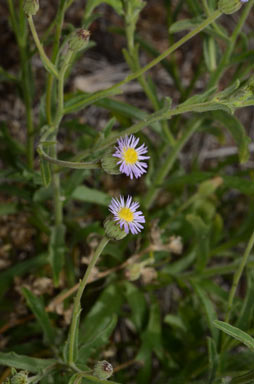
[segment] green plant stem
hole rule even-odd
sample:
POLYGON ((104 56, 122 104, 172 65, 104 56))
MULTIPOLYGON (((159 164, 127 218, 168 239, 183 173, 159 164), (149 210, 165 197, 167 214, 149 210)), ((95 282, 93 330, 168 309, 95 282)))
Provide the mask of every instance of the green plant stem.
POLYGON ((253 232, 250 238, 244 253, 240 264, 234 275, 233 280, 232 286, 230 292, 228 301, 226 317, 225 318, 225 322, 229 322, 234 299, 238 285, 240 279, 249 257, 251 251, 254 245, 254 232, 253 232))
MULTIPOLYGON (((27 30, 25 25, 21 29, 17 19, 12 0, 8 0, 8 4, 10 13, 12 27, 15 34, 18 45, 20 55, 21 63, 21 73, 22 71, 21 85, 24 102, 26 110, 26 122, 27 126, 26 143, 26 150, 27 162, 28 168, 33 169, 34 163, 34 129, 32 107, 31 83, 30 69, 29 58, 27 52, 28 45, 27 42, 27 30)), ((22 17, 22 15, 19 16, 22 17)))
MULTIPOLYGON (((82 152, 75 156, 74 156, 73 160, 78 161, 87 157, 96 151, 101 151, 109 147, 115 143, 119 138, 126 135, 130 135, 138 132, 147 126, 156 122, 160 121, 164 119, 170 119, 174 116, 183 114, 184 113, 191 112, 198 107, 204 107, 211 102, 205 102, 201 103, 186 105, 178 105, 175 109, 164 108, 152 114, 146 119, 145 119, 118 133, 112 135, 101 143, 96 147, 96 146, 91 150, 86 150, 82 152)), ((248 103, 242 104, 248 107, 248 103)), ((253 105, 250 102, 249 105, 253 105)))
POLYGON ((76 296, 74 300, 74 305, 71 324, 69 333, 68 356, 68 361, 69 365, 73 365, 74 361, 74 353, 75 347, 76 337, 75 337, 78 331, 79 323, 79 318, 81 310, 81 298, 89 278, 90 274, 103 250, 109 241, 108 237, 104 236, 99 244, 90 261, 84 276, 80 283, 76 296))
MULTIPOLYGON (((216 31, 220 37, 224 39, 224 40, 228 40, 228 36, 225 35, 218 26, 215 22, 211 24, 213 25, 212 26, 216 31)), ((209 17, 210 13, 211 15, 211 10, 208 5, 207 0, 202 0, 203 6, 204 9, 207 16, 209 17)))
MULTIPOLYGON (((185 43, 204 29, 214 21, 221 16, 222 13, 218 10, 215 10, 210 16, 194 29, 179 40, 175 43, 169 48, 145 66, 136 72, 129 75, 124 79, 111 87, 105 90, 99 91, 90 96, 85 99, 88 105, 105 97, 112 94, 117 93, 118 88, 127 83, 138 78, 140 76, 155 66, 161 61, 171 54, 175 51, 185 43)), ((83 100, 81 100, 79 105, 83 106, 83 100)), ((65 109, 65 113, 69 112, 68 109, 65 109)), ((77 103, 76 107, 78 108, 79 104, 77 103)))
POLYGON ((58 84, 58 102, 56 114, 53 124, 53 126, 57 129, 60 123, 63 116, 64 110, 64 86, 65 74, 67 70, 73 54, 73 51, 69 50, 67 53, 59 73, 58 84))
POLYGON ((205 20, 198 26, 174 44, 164 52, 145 66, 138 71, 124 79, 124 83, 135 79, 156 65, 162 60, 172 53, 181 46, 189 40, 200 32, 215 20, 221 16, 221 12, 218 10, 216 10, 205 20))
POLYGON ((41 156, 46 160, 52 164, 54 164, 58 166, 59 167, 75 169, 100 169, 101 167, 99 162, 73 162, 60 160, 52 157, 46 154, 42 147, 42 145, 41 144, 38 148, 38 151, 40 155, 41 156))
MULTIPOLYGON (((54 65, 55 65, 59 48, 60 40, 64 18, 65 13, 67 9, 71 4, 72 0, 67 5, 63 5, 67 3, 60 3, 55 21, 56 28, 55 33, 54 44, 53 44, 51 60, 54 65)), ((52 123, 52 96, 54 77, 51 72, 50 74, 49 72, 47 80, 46 93, 46 112, 48 124, 51 125, 52 123)))
POLYGON ((227 47, 218 66, 216 70, 212 75, 208 84, 208 88, 211 88, 217 84, 225 71, 225 70, 230 59, 232 53, 234 49, 236 41, 247 18, 252 7, 254 3, 254 0, 250 0, 244 7, 238 22, 231 37, 227 47))
POLYGON ((58 72, 55 66, 49 59, 46 54, 38 36, 37 33, 33 20, 32 16, 30 14, 27 18, 34 40, 35 43, 39 52, 41 59, 45 67, 45 69, 51 73, 57 78, 58 78, 58 72))
MULTIPOLYGON (((59 73, 58 82, 58 102, 56 114, 53 124, 54 132, 54 137, 53 139, 56 143, 58 130, 63 114, 64 92, 64 84, 65 74, 72 56, 73 52, 69 51, 66 56, 63 64, 59 73)), ((54 197, 55 219, 55 225, 57 226, 62 224, 63 218, 63 200, 61 194, 60 175, 56 166, 52 164, 52 181, 54 192, 54 197)), ((53 159, 57 160, 57 143, 52 146, 51 152, 53 159)))
POLYGON ((23 94, 26 111, 27 133, 26 142, 26 146, 27 164, 30 169, 33 169, 34 163, 34 129, 33 120, 32 105, 32 101, 30 85, 30 79, 29 60, 26 53, 26 46, 19 46, 21 59, 22 77, 22 84, 23 94))
POLYGON ((190 138, 195 131, 199 128, 202 123, 201 119, 187 127, 185 131, 177 142, 172 150, 168 155, 164 161, 162 166, 159 168, 157 173, 155 174, 154 181, 151 187, 144 198, 143 202, 144 206, 148 209, 150 208, 157 195, 159 191, 158 187, 159 188, 168 174, 174 164, 174 163, 177 158, 179 153, 183 147, 190 138))

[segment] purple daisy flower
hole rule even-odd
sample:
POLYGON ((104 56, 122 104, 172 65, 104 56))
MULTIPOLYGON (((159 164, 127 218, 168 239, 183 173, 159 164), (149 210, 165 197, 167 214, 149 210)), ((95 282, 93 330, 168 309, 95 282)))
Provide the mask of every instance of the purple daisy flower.
POLYGON ((145 219, 143 213, 136 210, 140 207, 138 202, 133 202, 131 196, 128 196, 125 204, 124 197, 120 196, 119 199, 115 198, 112 198, 109 208, 110 212, 114 215, 114 219, 120 226, 120 228, 124 228, 124 230, 128 235, 129 231, 133 234, 137 234, 143 229, 143 225, 139 223, 145 223, 145 219))
POLYGON ((138 178, 144 173, 145 173, 148 166, 143 160, 149 159, 149 156, 144 156, 144 154, 148 152, 147 147, 143 144, 137 148, 138 141, 139 143, 139 138, 137 138, 133 135, 129 136, 121 137, 117 142, 118 146, 115 146, 116 152, 112 155, 121 159, 116 163, 120 165, 120 171, 128 176, 133 180, 133 177, 138 178))

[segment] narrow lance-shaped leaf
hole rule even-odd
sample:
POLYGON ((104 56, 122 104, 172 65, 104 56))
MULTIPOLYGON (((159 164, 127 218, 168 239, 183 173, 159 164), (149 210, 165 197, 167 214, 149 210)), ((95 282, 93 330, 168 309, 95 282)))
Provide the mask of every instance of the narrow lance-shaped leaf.
POLYGON ((50 185, 51 181, 51 168, 49 162, 46 160, 41 156, 40 157, 40 164, 41 174, 42 180, 44 187, 48 187, 50 185))
POLYGON ((62 269, 64 263, 65 241, 64 242, 65 234, 65 226, 63 225, 59 225, 52 228, 51 233, 49 251, 49 258, 53 271, 53 272, 54 283, 57 287, 59 283, 59 276, 62 269))
POLYGON ((215 320, 214 323, 215 326, 222 331, 232 337, 239 341, 245 345, 252 351, 254 351, 254 339, 245 332, 227 323, 217 320, 215 320))
POLYGON ((211 116, 215 119, 222 123, 230 132, 233 137, 236 144, 239 150, 239 158, 241 163, 243 163, 247 161, 249 157, 249 149, 248 147, 250 140, 247 135, 243 126, 239 120, 234 116, 224 111, 213 111, 211 116))
POLYGON ((218 355, 217 353, 215 341, 212 338, 208 337, 207 340, 208 348, 209 366, 209 383, 207 384, 212 384, 216 376, 216 373, 218 365, 218 355))
POLYGON ((215 327, 213 323, 213 322, 216 318, 216 313, 214 309, 213 305, 206 293, 199 285, 192 282, 193 285, 195 290, 198 295, 201 302, 204 308, 210 330, 213 337, 214 342, 217 344, 218 340, 218 331, 215 327))
POLYGON ((57 361, 53 359, 44 359, 31 357, 23 355, 16 354, 15 352, 10 352, 6 353, 0 352, 0 365, 6 366, 13 367, 17 369, 22 369, 27 370, 30 372, 35 373, 45 369, 50 366, 57 363, 57 361))
POLYGON ((55 331, 51 323, 48 315, 46 311, 45 310, 42 300, 40 297, 34 295, 29 289, 24 287, 23 289, 22 287, 22 292, 26 300, 28 305, 35 316, 41 327, 43 331, 47 344, 52 345, 53 342, 54 344, 55 335, 55 331))

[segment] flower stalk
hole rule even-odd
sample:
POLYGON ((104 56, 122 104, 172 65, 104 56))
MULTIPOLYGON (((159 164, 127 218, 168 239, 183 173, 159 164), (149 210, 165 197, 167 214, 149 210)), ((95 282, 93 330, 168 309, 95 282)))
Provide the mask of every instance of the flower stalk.
POLYGON ((79 322, 80 315, 81 311, 81 299, 86 286, 90 276, 92 270, 96 264, 97 261, 103 250, 110 240, 107 236, 104 236, 98 246, 91 259, 83 278, 80 283, 76 296, 74 300, 74 305, 71 324, 69 333, 68 348, 68 362, 70 366, 74 364, 75 356, 75 347, 78 334, 79 322))

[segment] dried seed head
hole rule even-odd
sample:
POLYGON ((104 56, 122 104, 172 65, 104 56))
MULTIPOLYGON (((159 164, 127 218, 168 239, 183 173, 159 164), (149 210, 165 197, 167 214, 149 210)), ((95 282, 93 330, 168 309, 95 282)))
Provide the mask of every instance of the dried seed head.
POLYGON ((38 12, 39 8, 39 0, 25 0, 24 3, 23 8, 26 15, 31 16, 35 15, 38 12))
POLYGON ((113 372, 113 368, 111 364, 105 360, 101 361, 98 361, 95 366, 93 371, 93 375, 99 379, 101 380, 105 380, 112 376, 113 372))
POLYGON ((218 4, 218 8, 222 13, 227 14, 231 14, 237 11, 241 8, 242 4, 243 3, 239 0, 219 0, 218 4))
POLYGON ((69 48, 73 51, 79 51, 87 47, 87 45, 88 45, 91 33, 87 30, 83 29, 78 29, 72 33, 69 42, 69 48))
POLYGON ((119 224, 114 221, 113 216, 109 215, 105 220, 104 223, 104 227, 106 236, 111 240, 120 240, 124 238, 128 234, 123 230, 125 229, 121 229, 119 224))
POLYGON ((151 267, 147 267, 142 270, 141 277, 144 284, 149 284, 157 278, 158 274, 156 270, 153 268, 151 267))
POLYGON ((169 249, 172 253, 177 254, 181 254, 183 250, 183 246, 181 237, 179 236, 171 236, 170 239, 169 245, 169 249))

